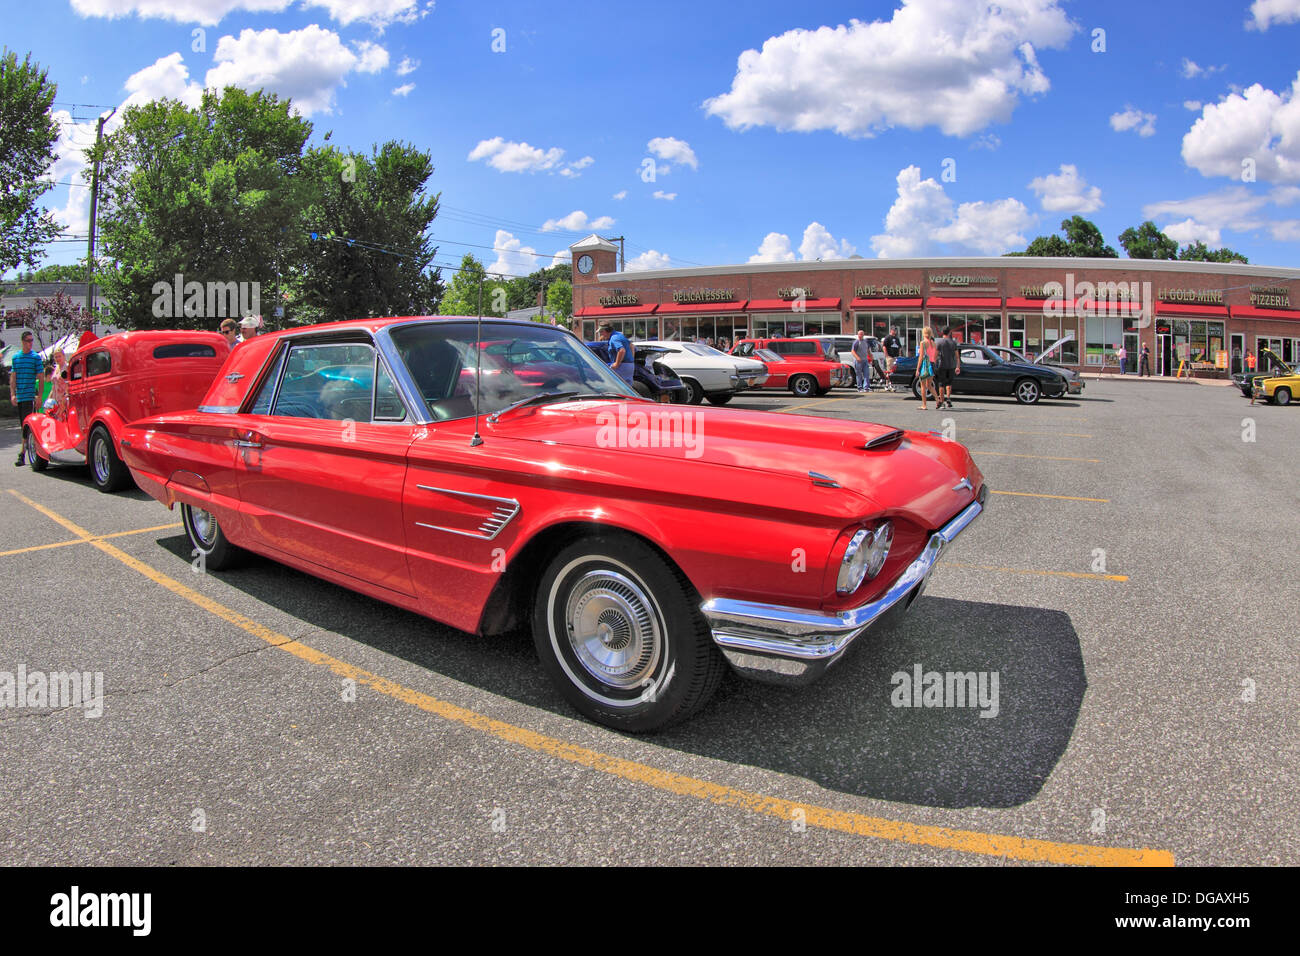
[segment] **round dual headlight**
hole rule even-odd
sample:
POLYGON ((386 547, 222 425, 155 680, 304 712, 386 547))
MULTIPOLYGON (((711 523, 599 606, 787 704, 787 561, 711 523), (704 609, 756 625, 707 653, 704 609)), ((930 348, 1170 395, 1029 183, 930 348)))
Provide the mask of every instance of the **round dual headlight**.
POLYGON ((888 519, 874 529, 862 529, 855 533, 845 552, 837 579, 837 593, 850 594, 857 590, 865 580, 875 577, 882 569, 888 556, 893 537, 893 525, 888 519))

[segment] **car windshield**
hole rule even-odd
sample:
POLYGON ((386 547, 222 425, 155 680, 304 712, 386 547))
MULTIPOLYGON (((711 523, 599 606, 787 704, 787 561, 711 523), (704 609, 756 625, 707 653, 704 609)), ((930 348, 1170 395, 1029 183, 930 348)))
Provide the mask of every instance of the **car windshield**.
POLYGON ((433 322, 395 326, 390 335, 434 421, 466 418, 475 415, 475 371, 480 368, 479 412, 488 415, 544 392, 559 392, 576 397, 607 395, 617 398, 636 397, 628 386, 575 337, 552 327, 483 322, 480 347, 475 322, 433 322))
POLYGON ((684 349, 694 354, 709 357, 716 357, 725 355, 721 351, 704 343, 683 343, 684 349))
POLYGON ((768 349, 757 349, 753 354, 755 358, 758 358, 766 362, 782 362, 786 360, 783 357, 776 353, 768 349))

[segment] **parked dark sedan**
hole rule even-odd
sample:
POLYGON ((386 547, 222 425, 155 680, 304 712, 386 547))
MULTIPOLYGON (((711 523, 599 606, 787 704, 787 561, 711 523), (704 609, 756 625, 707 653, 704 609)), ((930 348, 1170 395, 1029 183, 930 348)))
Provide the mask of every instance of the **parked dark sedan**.
MULTIPOLYGON (((1035 404, 1041 397, 1058 398, 1066 395, 1068 384, 1064 376, 1056 370, 1033 364, 1005 360, 983 345, 963 344, 959 350, 961 372, 954 377, 953 395, 1014 397, 1021 404, 1035 404)), ((915 380, 916 356, 899 358, 893 374, 893 384, 910 387, 914 395, 919 399, 920 393, 915 380)))
MULTIPOLYGON (((637 343, 633 345, 635 354, 633 388, 639 394, 659 402, 681 404, 689 400, 689 389, 672 368, 656 359, 667 353, 668 349, 637 343)), ((585 343, 597 357, 607 364, 609 360, 608 342, 592 341, 585 343)))

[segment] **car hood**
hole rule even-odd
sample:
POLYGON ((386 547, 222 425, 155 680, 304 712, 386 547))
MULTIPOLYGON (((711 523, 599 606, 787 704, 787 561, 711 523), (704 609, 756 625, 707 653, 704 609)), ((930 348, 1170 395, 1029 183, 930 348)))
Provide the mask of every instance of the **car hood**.
MULTIPOLYGON (((963 445, 928 434, 902 431, 894 426, 734 409, 664 406, 646 402, 583 402, 543 406, 510 416, 492 427, 503 436, 617 455, 619 469, 627 474, 640 468, 629 464, 633 456, 670 463, 675 487, 684 489, 690 481, 687 469, 702 465, 701 472, 715 472, 719 466, 784 479, 773 483, 771 504, 781 504, 790 487, 813 488, 812 471, 838 484, 840 494, 859 499, 858 511, 864 502, 876 509, 906 508, 936 527, 972 500, 983 479, 963 445), (974 487, 954 490, 964 477, 974 487)), ((726 496, 727 486, 709 489, 726 496)))

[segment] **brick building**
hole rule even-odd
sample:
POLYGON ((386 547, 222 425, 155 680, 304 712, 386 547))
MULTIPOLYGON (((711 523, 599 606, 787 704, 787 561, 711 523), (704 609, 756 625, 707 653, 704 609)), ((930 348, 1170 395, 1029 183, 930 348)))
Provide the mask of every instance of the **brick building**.
POLYGON ((1151 348, 1153 374, 1174 375, 1180 366, 1202 376, 1239 370, 1246 354, 1269 347, 1287 362, 1300 362, 1300 269, 1249 265, 1155 260, 1004 257, 849 260, 744 264, 636 272, 617 272, 618 247, 594 234, 572 245, 574 313, 580 335, 590 340, 599 324, 607 321, 636 339, 721 339, 853 332, 860 328, 879 336, 895 325, 912 355, 922 327, 952 326, 967 341, 1009 346, 1036 355, 1064 337, 1057 361, 1080 370, 1098 370, 1123 345, 1133 371, 1142 346, 1151 348))

